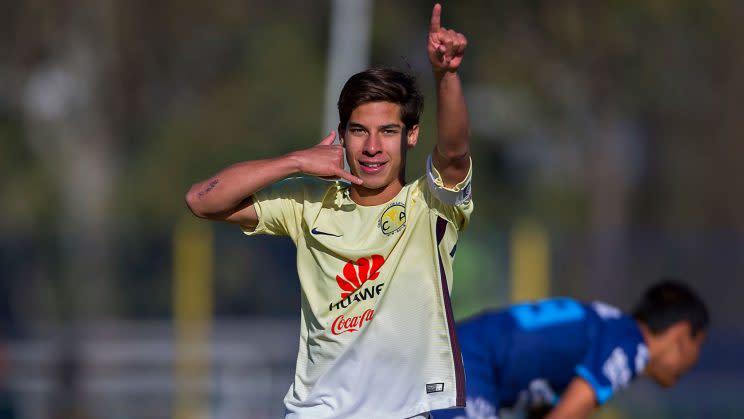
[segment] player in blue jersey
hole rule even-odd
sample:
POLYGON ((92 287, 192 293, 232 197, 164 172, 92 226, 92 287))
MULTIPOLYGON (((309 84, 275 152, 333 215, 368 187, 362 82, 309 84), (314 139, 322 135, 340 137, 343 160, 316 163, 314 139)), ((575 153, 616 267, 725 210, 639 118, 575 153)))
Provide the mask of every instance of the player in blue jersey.
POLYGON ((563 418, 584 418, 638 376, 645 375, 664 387, 672 386, 697 360, 709 321, 708 311, 703 301, 686 285, 676 279, 664 279, 648 289, 630 316, 613 307, 599 302, 583 303, 571 298, 552 298, 530 303, 517 304, 500 311, 488 311, 459 324, 457 329, 466 371, 466 408, 434 411, 433 419, 497 419, 501 408, 527 412, 528 417, 563 418))

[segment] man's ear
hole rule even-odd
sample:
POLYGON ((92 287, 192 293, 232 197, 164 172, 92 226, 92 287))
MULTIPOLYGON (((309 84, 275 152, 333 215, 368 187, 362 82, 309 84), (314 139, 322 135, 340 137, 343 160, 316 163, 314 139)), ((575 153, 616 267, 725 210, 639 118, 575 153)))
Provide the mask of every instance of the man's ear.
POLYGON ((337 130, 338 134, 339 143, 341 146, 345 146, 344 141, 345 134, 345 130, 340 123, 337 130))
POLYGON ((417 143, 419 131, 419 125, 417 124, 412 127, 406 131, 407 137, 407 145, 409 149, 415 147, 417 143))

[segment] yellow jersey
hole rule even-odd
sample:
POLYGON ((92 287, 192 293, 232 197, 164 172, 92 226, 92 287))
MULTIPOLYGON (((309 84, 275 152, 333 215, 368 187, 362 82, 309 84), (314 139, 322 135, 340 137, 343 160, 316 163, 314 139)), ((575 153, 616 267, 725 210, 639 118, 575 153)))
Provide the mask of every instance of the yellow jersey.
POLYGON ((288 418, 382 418, 406 418, 432 410, 464 405, 464 375, 449 295, 452 285, 452 269, 458 234, 468 223, 473 207, 471 196, 471 173, 455 188, 445 188, 429 156, 425 175, 403 187, 396 197, 383 205, 359 206, 350 197, 349 184, 310 177, 288 178, 257 192, 253 197, 259 224, 249 234, 288 235, 297 246, 297 268, 301 286, 301 331, 295 377, 284 399, 288 418))

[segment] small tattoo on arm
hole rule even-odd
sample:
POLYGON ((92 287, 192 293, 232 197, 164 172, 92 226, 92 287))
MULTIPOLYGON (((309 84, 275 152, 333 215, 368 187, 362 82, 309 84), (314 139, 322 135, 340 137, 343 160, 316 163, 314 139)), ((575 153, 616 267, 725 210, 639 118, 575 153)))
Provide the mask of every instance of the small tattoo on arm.
POLYGON ((200 199, 202 198, 212 190, 214 189, 219 182, 219 179, 215 179, 211 181, 210 181, 207 187, 203 190, 198 193, 198 195, 200 199))

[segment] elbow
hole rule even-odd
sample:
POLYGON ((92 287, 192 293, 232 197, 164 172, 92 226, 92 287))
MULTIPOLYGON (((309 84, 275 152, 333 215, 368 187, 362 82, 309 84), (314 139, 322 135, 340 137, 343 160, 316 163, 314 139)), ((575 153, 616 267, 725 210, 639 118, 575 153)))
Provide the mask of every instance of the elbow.
POLYGON ((466 161, 469 159, 470 153, 469 147, 467 145, 463 147, 437 147, 437 150, 440 157, 448 163, 458 163, 462 161, 466 161))
POLYGON ((461 132, 458 134, 446 135, 438 139, 436 147, 436 151, 440 158, 450 163, 456 163, 463 160, 467 160, 470 156, 469 135, 469 131, 465 129, 465 132, 461 132))
POLYGON ((449 161, 453 162, 457 162, 464 161, 468 159, 470 155, 470 153, 469 149, 465 149, 463 150, 459 150, 448 153, 446 157, 449 161))
POLYGON ((186 204, 189 209, 196 217, 201 218, 208 218, 206 213, 201 206, 200 198, 199 193, 195 191, 193 187, 185 194, 185 200, 186 204))

